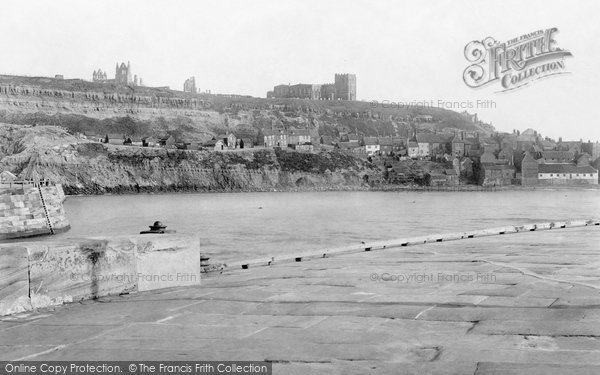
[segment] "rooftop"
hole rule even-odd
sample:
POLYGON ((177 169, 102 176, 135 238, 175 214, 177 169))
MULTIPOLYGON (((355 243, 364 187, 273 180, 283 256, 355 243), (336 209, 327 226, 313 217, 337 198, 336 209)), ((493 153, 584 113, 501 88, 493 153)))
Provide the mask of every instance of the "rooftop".
POLYGON ((447 143, 452 141, 453 136, 451 135, 445 134, 447 135, 432 133, 418 133, 416 136, 418 144, 419 143, 447 143))
POLYGON ((567 161, 571 161, 575 158, 573 152, 567 151, 556 151, 550 150, 548 151, 542 151, 543 158, 547 159, 551 159, 567 161))

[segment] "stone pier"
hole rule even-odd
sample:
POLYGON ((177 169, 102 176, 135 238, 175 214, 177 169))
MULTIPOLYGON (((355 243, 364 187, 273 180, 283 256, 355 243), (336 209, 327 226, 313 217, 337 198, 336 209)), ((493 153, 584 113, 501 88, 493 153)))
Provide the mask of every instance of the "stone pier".
POLYGON ((600 226, 592 225, 541 231, 521 231, 509 236, 495 235, 448 242, 433 241, 416 246, 375 249, 316 259, 304 258, 263 267, 238 268, 204 278, 201 285, 105 297, 0 318, 0 360, 267 360, 274 364, 274 374, 600 374, 600 249, 600 226))

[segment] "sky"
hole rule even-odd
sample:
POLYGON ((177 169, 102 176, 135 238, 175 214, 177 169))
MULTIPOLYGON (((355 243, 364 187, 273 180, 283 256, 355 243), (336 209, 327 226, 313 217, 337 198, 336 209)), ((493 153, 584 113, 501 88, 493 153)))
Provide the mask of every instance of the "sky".
POLYGON ((92 71, 101 67, 113 78, 116 61, 130 61, 134 72, 149 86, 167 86, 181 90, 186 77, 195 76, 198 89, 215 93, 251 95, 263 98, 274 85, 285 83, 331 83, 335 73, 354 73, 357 77, 357 99, 390 103, 424 102, 461 112, 465 109, 502 131, 533 128, 545 136, 574 140, 600 140, 600 127, 597 123, 596 107, 600 94, 600 76, 597 72, 600 60, 600 23, 592 20, 600 11, 600 1, 481 1, 441 0, 419 1, 305 0, 133 1, 55 0, 51 1, 3 0, 0 27, 0 73, 35 76, 62 74, 67 78, 91 79, 92 71), (492 36, 501 43, 539 29, 558 28, 555 40, 559 47, 570 51, 573 57, 565 59, 566 74, 539 80, 517 90, 502 92, 499 84, 473 89, 463 82, 463 72, 469 64, 464 55, 465 46, 470 42, 492 36))

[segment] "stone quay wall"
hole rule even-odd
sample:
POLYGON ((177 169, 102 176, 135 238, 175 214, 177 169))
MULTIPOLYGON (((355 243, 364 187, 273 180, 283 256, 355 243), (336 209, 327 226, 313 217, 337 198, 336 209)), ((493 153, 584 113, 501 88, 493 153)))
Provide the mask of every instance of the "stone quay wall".
POLYGON ((402 247, 516 233, 590 226, 600 226, 600 220, 596 219, 575 220, 535 223, 430 235, 367 243, 360 246, 309 251, 279 258, 244 260, 223 265, 211 270, 201 260, 201 250, 199 238, 172 234, 156 235, 142 235, 123 237, 61 240, 47 243, 34 242, 28 243, 0 244, 0 316, 66 303, 112 295, 126 294, 175 287, 200 285, 202 273, 209 276, 211 271, 241 271, 259 267, 269 267, 283 263, 304 261, 366 251, 379 251, 402 247))
POLYGON ((61 185, 44 186, 24 185, 13 185, 6 187, 0 187, 0 240, 19 238, 59 233, 68 230, 70 226, 65 214, 63 203, 65 196, 61 185))
POLYGON ((140 235, 125 237, 57 240, 52 242, 32 242, 0 244, 0 316, 66 303, 112 295, 124 294, 180 286, 199 285, 201 268, 199 238, 166 234, 164 235, 140 235))

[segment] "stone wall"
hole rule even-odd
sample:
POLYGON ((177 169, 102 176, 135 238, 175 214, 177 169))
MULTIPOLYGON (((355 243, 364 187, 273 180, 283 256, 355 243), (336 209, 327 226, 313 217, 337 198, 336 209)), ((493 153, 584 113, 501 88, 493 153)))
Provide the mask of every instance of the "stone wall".
POLYGON ((49 242, 36 242, 12 244, 0 244, 0 316, 70 302, 107 296, 179 286, 200 285, 200 252, 199 239, 185 236, 167 235, 138 235, 127 237, 80 239, 72 239, 49 242))
POLYGON ((57 233, 68 230, 70 227, 63 207, 64 193, 61 185, 37 187, 30 185, 15 185, 7 187, 0 188, 0 240, 27 237, 57 233))

